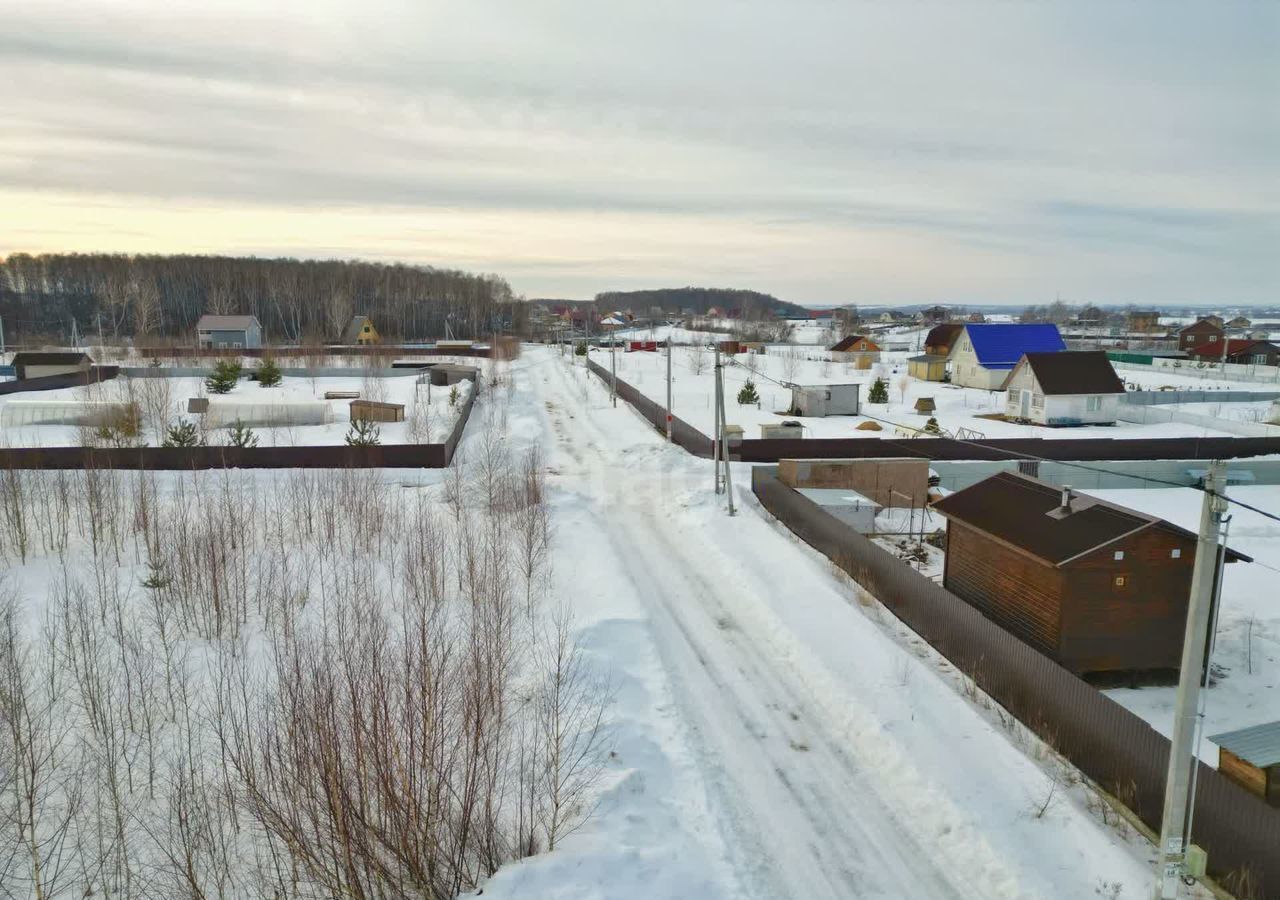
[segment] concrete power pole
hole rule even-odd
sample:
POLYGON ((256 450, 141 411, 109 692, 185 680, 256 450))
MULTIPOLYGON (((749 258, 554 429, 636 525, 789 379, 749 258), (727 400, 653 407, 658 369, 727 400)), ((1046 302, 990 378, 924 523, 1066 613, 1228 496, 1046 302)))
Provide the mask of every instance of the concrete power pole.
MULTIPOLYGON (((672 440, 672 431, 673 427, 672 416, 672 335, 673 329, 669 326, 666 348, 666 439, 669 444, 672 440)), ((2 345, 2 331, 0 331, 0 345, 2 345)))
POLYGON ((1190 839, 1188 828, 1194 803, 1194 782, 1192 767, 1197 763, 1194 746, 1199 733, 1200 693, 1206 679, 1206 656, 1216 585, 1220 576, 1220 541, 1226 521, 1225 466, 1222 461, 1211 461, 1205 477, 1202 512, 1181 661, 1159 845, 1160 856, 1155 897, 1159 900, 1177 899, 1190 839))
POLYGON ((617 392, 616 359, 616 326, 611 326, 610 338, 611 386, 611 395, 612 405, 616 408, 617 392))
POLYGON ((723 483, 723 490, 727 496, 729 516, 734 516, 736 512, 733 496, 729 452, 727 440, 726 405, 724 395, 724 386, 723 365, 721 360, 719 344, 717 342, 715 361, 716 426, 716 453, 718 457, 716 485, 719 493, 723 483), (724 467, 721 474, 721 463, 724 467))
POLYGON ((720 409, 721 397, 719 387, 720 359, 718 341, 714 351, 714 377, 713 381, 714 387, 713 392, 714 398, 713 427, 713 461, 715 477, 715 491, 718 495, 722 489, 720 463, 720 450, 721 446, 720 433, 720 409))

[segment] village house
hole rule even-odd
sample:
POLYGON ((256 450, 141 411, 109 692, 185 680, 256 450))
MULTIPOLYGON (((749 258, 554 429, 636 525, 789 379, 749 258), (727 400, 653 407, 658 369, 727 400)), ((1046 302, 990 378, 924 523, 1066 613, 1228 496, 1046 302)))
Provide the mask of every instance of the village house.
POLYGON ((206 315, 201 316, 197 323, 197 342, 200 349, 254 349, 262 347, 262 327, 254 315, 206 315))
POLYGON ((1193 359, 1203 362, 1225 362, 1239 364, 1274 366, 1280 365, 1280 346, 1266 340, 1238 339, 1231 339, 1224 342, 1212 342, 1190 349, 1187 354, 1193 359))
POLYGON ((1067 351, 1047 353, 1026 353, 1009 374, 1004 386, 1006 393, 1006 415, 1010 418, 1047 426, 1068 426, 1114 424, 1120 398, 1126 390, 1104 351, 1067 351))
POLYGON ((1159 319, 1161 314, 1157 311, 1150 310, 1134 310, 1127 313, 1127 330, 1131 333, 1145 334, 1160 331, 1159 319))
POLYGON ((1251 320, 1243 316, 1237 316, 1226 323, 1225 328, 1235 330, 1248 330, 1252 325, 1251 320))
MULTIPOLYGON (((1117 671, 1170 671, 1179 667, 1198 535, 1161 519, 1017 473, 1003 472, 940 500, 932 508, 948 520, 943 585, 1022 640, 1077 674, 1117 671)), ((1251 559, 1228 548, 1227 562, 1251 559)))
POLYGON ((368 345, 381 343, 381 337, 368 316, 356 315, 347 326, 342 336, 342 344, 347 345, 368 345))
POLYGON ((951 355, 951 379, 953 384, 987 390, 1000 390, 1010 372, 1026 353, 1062 352, 1066 348, 1056 325, 1045 323, 1025 324, 994 324, 966 325, 951 355))
POLYGON ((1203 318, 1178 330, 1178 349, 1185 351, 1210 343, 1219 343, 1224 337, 1225 333, 1220 323, 1215 323, 1209 318, 1203 318))
POLYGON ((17 353, 11 362, 18 380, 22 380, 61 375, 87 373, 93 364, 93 359, 82 351, 55 351, 51 352, 27 351, 17 353))
POLYGON ((926 324, 933 324, 947 322, 952 316, 950 310, 943 306, 939 305, 935 305, 930 307, 923 309, 920 314, 922 322, 926 324))
POLYGON ((865 369, 881 359, 881 347, 869 338, 863 335, 852 335, 844 338, 829 348, 831 360, 838 362, 851 362, 856 364, 859 369, 865 369))

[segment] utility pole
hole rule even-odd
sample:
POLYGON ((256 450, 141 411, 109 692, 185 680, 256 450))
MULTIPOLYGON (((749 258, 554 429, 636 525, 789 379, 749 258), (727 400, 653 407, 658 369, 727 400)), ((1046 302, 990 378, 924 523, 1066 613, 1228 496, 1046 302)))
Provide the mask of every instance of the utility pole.
POLYGON ((1200 695, 1208 676, 1206 657, 1215 596, 1221 568, 1220 542, 1226 525, 1225 466, 1221 460, 1210 462, 1205 476, 1201 520, 1181 660, 1159 846, 1160 857, 1155 897, 1159 900, 1176 900, 1190 841, 1189 826, 1194 805, 1192 767, 1197 764, 1195 754, 1201 714, 1200 695))
POLYGON ((616 359, 616 326, 611 326, 610 340, 611 380, 611 393, 612 405, 616 408, 617 392, 616 359))
MULTIPOLYGON (((5 344, 3 324, 3 320, 0 316, 0 356, 3 356, 5 352, 5 344)), ((668 433, 670 429, 668 424, 668 433)))
POLYGON ((718 495, 722 490, 720 464, 720 451, 721 447, 720 430, 720 407, 721 399, 719 387, 720 361, 718 341, 715 345, 713 391, 715 408, 713 414, 713 461, 715 477, 715 491, 718 495))
MULTIPOLYGON (((724 385, 723 366, 721 361, 719 343, 716 344, 715 383, 717 404, 717 449, 720 460, 723 464, 723 489, 727 496, 728 504, 728 512, 730 516, 736 515, 733 496, 730 462, 727 440, 726 405, 724 398, 724 385)), ((720 468, 717 464, 717 490, 721 484, 720 468)))
POLYGON ((76 320, 73 316, 71 323, 71 341, 72 349, 79 349, 79 338, 76 320))
MULTIPOLYGON (((666 439, 669 444, 672 440, 673 421, 672 416, 672 330, 669 326, 666 345, 666 439)), ((0 331, 0 347, 2 347, 2 331, 0 331)))

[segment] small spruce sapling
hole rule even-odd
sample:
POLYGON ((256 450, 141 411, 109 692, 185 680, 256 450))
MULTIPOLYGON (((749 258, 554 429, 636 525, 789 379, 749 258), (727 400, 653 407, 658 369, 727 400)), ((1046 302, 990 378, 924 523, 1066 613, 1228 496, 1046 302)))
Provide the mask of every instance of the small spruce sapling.
POLYGON ((240 363, 234 360, 219 360, 215 366, 214 372, 206 378, 205 385, 209 392, 216 394, 225 394, 230 392, 235 386, 241 376, 242 370, 240 363))
POLYGON ((162 447, 195 447, 200 445, 200 435, 195 423, 180 419, 177 424, 170 426, 167 430, 166 436, 162 442, 162 447))
POLYGON ((941 427, 935 417, 930 417, 925 424, 923 428, 924 432, 937 435, 942 433, 941 427))
POLYGON ((230 426, 229 437, 229 446, 241 448, 250 448, 257 447, 259 443, 259 438, 248 425, 238 419, 230 426))
POLYGON ((873 403, 888 403, 888 390, 886 382, 883 378, 877 378, 870 389, 868 397, 868 402, 873 403))
POLYGON ((264 358, 261 362, 256 372, 256 377, 260 387, 268 388, 278 386, 282 380, 282 375, 279 367, 272 358, 264 358))
POLYGON ((376 424, 369 420, 361 418, 352 421, 345 440, 348 445, 358 447, 368 447, 380 445, 380 430, 376 424))
POLYGON ((748 379, 738 393, 737 398, 738 405, 746 405, 758 403, 760 398, 752 380, 748 379))
POLYGON ((459 400, 459 392, 456 384, 451 387, 448 402, 450 407, 456 407, 459 400))

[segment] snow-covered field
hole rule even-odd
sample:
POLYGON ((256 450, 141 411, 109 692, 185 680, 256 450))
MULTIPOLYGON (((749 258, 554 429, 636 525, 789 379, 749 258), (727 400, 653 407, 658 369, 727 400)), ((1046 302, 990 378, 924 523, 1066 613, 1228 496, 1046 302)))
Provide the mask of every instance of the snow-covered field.
MULTIPOLYGON (((1280 592, 1275 588, 1280 571, 1280 523, 1238 506, 1232 506, 1228 545, 1253 558, 1253 563, 1237 562, 1226 566, 1213 662, 1217 679, 1208 692, 1201 757, 1216 767, 1218 751, 1206 740, 1209 735, 1280 720, 1280 592)), ((1202 493, 1192 489, 1159 489, 1088 491, 1104 499, 1161 517, 1192 531, 1198 530, 1202 493)), ((1109 695, 1167 735, 1171 732, 1174 686, 1108 690, 1109 695)), ((1280 486, 1234 487, 1229 488, 1228 495, 1260 509, 1280 514, 1280 486)))
MULTIPOLYGON (((0 669, 25 674, 34 705, 35 738, 66 764, 38 790, 41 835, 66 835, 55 897, 138 893, 171 896, 348 895, 331 884, 359 874, 385 896, 414 894, 413 860, 463 836, 422 800, 445 800, 452 815, 469 796, 467 821, 494 839, 447 845, 449 890, 482 883, 485 898, 1029 898, 1146 897, 1153 849, 1115 818, 1060 759, 965 686, 967 680, 760 509, 749 490, 749 466, 734 465, 738 516, 727 518, 705 463, 664 442, 624 404, 613 408, 601 383, 551 350, 533 350, 514 365, 514 386, 480 396, 454 469, 444 471, 125 473, 22 473, 40 488, 0 494, 29 504, 28 528, 1 531, 15 628, 0 645, 0 669), (556 641, 547 639, 562 608, 572 615, 579 684, 607 688, 607 734, 590 792, 574 796, 549 853, 546 759, 549 688, 556 641), (507 720, 489 722, 477 743, 456 741, 494 711, 494 697, 508 697, 507 720), (431 752, 431 735, 445 739, 446 769, 431 752), (531 493, 529 466, 546 480, 531 493), (449 730, 412 734, 441 720, 449 730)), ((0 853, 6 890, 28 893, 31 855, 0 853)), ((578 716, 561 741, 587 733, 591 719, 578 716)))
MULTIPOLYGON (((938 409, 933 413, 942 428, 954 433, 962 427, 988 438, 1034 437, 1051 438, 1138 438, 1228 435, 1220 431, 1177 423, 1131 424, 1068 428, 1047 428, 989 419, 982 416, 1005 412, 1005 394, 917 380, 907 375, 906 352, 883 353, 882 362, 862 371, 850 363, 830 361, 826 352, 813 347, 771 348, 764 354, 739 354, 725 370, 726 420, 743 427, 747 438, 760 438, 759 426, 797 418, 787 414, 791 392, 777 383, 821 384, 860 383, 864 415, 801 419, 807 437, 895 437, 921 428, 928 418, 913 409, 917 398, 932 397, 938 409), (870 386, 877 377, 885 377, 890 392, 887 404, 866 403, 870 386), (737 395, 747 380, 753 381, 760 399, 759 406, 738 404, 737 395), (883 431, 857 430, 857 426, 870 418, 874 416, 883 431)), ((712 432, 714 412, 713 353, 694 347, 673 347, 673 413, 708 434, 712 432)), ((616 352, 617 376, 659 403, 665 403, 666 365, 665 353, 627 352, 616 352)), ((610 355, 607 347, 591 351, 591 359, 608 369, 610 355)))
MULTIPOLYGON (((260 446, 298 446, 343 444, 350 427, 350 400, 323 400, 328 391, 355 391, 364 399, 405 404, 405 422, 379 424, 379 439, 382 444, 443 442, 472 386, 468 380, 458 383, 455 397, 451 387, 420 385, 416 374, 382 377, 285 377, 277 387, 265 388, 245 377, 227 394, 209 394, 201 377, 154 378, 120 378, 88 386, 0 396, 0 422, 5 422, 5 407, 12 404, 14 414, 24 402, 81 400, 137 402, 143 414, 143 441, 157 447, 165 436, 162 421, 200 423, 200 416, 187 413, 187 399, 206 396, 213 405, 234 404, 242 407, 245 420, 251 419, 254 407, 282 407, 301 401, 316 401, 328 407, 328 424, 253 425, 260 446)), ((9 447, 79 446, 84 442, 81 425, 15 424, 3 427, 0 444, 9 447)), ((226 429, 210 428, 205 440, 212 445, 227 442, 226 429)))

